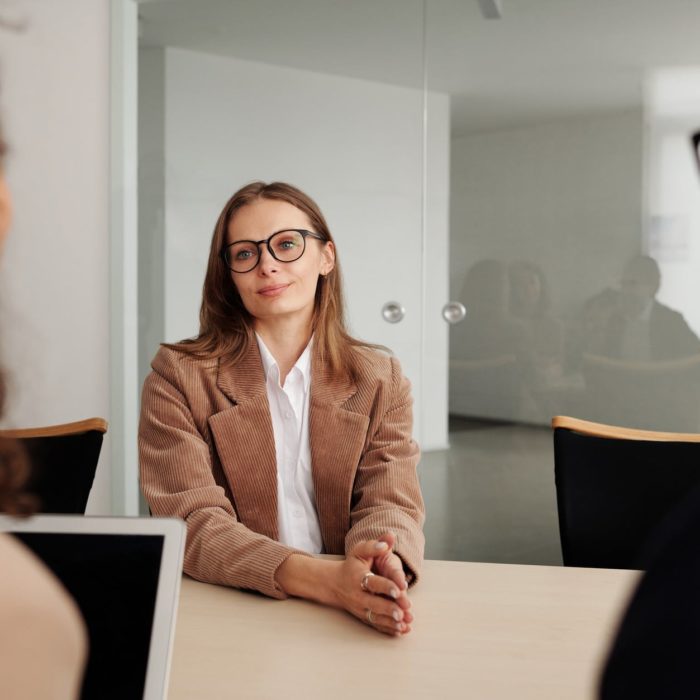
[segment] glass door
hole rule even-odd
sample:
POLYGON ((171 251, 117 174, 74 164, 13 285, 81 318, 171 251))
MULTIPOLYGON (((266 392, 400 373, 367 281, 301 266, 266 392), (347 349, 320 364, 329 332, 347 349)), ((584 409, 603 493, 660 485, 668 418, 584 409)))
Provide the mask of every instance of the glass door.
MULTIPOLYGON (((449 293, 442 299, 465 305, 465 319, 449 327, 449 449, 426 454, 421 467, 428 504, 428 555, 441 558, 549 564, 560 562, 550 425, 552 415, 563 414, 618 425, 661 430, 697 432, 700 427, 700 185, 690 135, 700 128, 700 45, 696 40, 700 9, 679 0, 661 4, 645 0, 575 3, 426 0, 426 82, 429 95, 442 95, 449 103, 449 293)), ((426 208, 434 194, 426 187, 426 208)))

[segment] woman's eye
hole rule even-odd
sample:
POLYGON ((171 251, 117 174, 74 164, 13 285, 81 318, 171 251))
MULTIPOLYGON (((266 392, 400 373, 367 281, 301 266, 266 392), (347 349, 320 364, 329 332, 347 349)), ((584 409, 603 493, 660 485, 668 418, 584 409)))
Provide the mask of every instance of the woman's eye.
POLYGON ((253 252, 250 250, 240 250, 235 253, 235 259, 240 260, 246 260, 253 256, 253 252))

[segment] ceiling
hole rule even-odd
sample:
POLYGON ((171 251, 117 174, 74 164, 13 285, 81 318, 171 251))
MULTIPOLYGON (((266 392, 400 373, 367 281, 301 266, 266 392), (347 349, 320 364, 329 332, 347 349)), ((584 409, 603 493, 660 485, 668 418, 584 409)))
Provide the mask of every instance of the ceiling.
POLYGON ((642 105, 645 75, 659 67, 700 65, 700 3, 696 0, 502 0, 503 17, 499 20, 483 19, 477 0, 426 0, 425 13, 422 0, 140 0, 140 41, 143 46, 171 46, 312 71, 420 88, 426 79, 429 89, 451 94, 453 135, 579 115, 636 108, 642 105))

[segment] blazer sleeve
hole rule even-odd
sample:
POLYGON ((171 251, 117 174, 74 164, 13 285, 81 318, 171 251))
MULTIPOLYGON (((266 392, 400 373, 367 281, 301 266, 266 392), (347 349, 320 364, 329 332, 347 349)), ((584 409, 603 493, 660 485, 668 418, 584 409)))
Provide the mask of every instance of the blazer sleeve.
POLYGON ((239 522, 232 504, 213 477, 210 447, 197 428, 185 397, 178 387, 178 362, 173 360, 158 363, 159 371, 153 370, 144 383, 139 431, 139 455, 141 488, 154 516, 179 517, 185 521, 187 528, 184 568, 185 573, 201 581, 257 591, 274 598, 288 597, 274 579, 276 570, 292 553, 306 554, 252 531, 239 522))
POLYGON ((424 554, 424 537, 422 529, 425 518, 425 510, 417 474, 420 451, 417 444, 412 438, 412 400, 409 381, 402 373, 398 361, 392 357, 390 390, 385 400, 377 403, 381 414, 370 424, 375 426, 369 438, 357 469, 352 495, 351 512, 351 526, 345 540, 346 553, 362 540, 375 539, 389 530, 398 535, 394 551, 403 561, 409 584, 413 584, 417 581, 424 554))

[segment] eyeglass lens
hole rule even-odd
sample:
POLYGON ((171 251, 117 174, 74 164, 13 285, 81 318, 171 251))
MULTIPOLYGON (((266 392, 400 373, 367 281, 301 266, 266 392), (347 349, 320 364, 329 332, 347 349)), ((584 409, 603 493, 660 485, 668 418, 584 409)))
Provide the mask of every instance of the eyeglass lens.
MULTIPOLYGON (((269 249, 276 260, 283 262, 291 262, 300 258, 304 251, 305 245, 305 240, 303 235, 296 230, 279 231, 269 238, 269 249)), ((235 271, 243 272, 253 268, 257 263, 260 253, 260 245, 250 241, 241 241, 230 246, 227 250, 228 261, 231 268, 235 271)))

